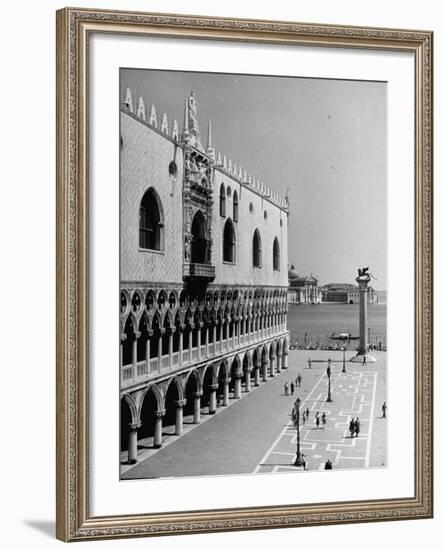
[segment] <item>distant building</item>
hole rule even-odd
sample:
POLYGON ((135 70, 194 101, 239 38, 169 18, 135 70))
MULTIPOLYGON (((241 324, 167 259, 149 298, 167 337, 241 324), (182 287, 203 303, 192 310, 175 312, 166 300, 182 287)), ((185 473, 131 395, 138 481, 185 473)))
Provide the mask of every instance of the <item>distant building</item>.
MULTIPOLYGON (((328 302, 354 304, 359 303, 359 287, 356 285, 345 283, 330 283, 321 287, 322 299, 323 302, 328 302)), ((368 288, 368 303, 373 303, 377 302, 377 293, 370 285, 368 288)))
POLYGON ((311 274, 308 276, 300 276, 293 264, 292 265, 288 273, 289 286, 288 295, 288 303, 293 303, 297 304, 306 303, 321 303, 321 292, 318 286, 318 280, 311 274))

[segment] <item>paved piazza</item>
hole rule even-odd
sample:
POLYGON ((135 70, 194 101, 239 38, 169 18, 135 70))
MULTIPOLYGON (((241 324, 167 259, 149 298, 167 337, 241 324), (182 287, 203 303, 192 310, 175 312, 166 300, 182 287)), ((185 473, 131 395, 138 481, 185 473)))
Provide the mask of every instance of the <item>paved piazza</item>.
MULTIPOLYGON (((147 449, 147 453, 137 465, 125 469, 122 478, 126 479, 179 476, 294 472, 302 475, 303 469, 294 467, 297 436, 290 417, 294 402, 298 396, 301 400, 301 420, 303 410, 309 409, 309 419, 300 428, 301 452, 305 454, 308 471, 324 469, 326 460, 331 460, 334 469, 353 468, 384 467, 386 460, 386 419, 382 418, 381 406, 386 399, 386 353, 372 352, 379 362, 366 365, 346 362, 346 374, 342 373, 342 352, 289 350, 288 368, 238 400, 231 399, 229 407, 220 407, 217 414, 204 416, 201 425, 189 425, 183 437, 167 437, 167 445, 156 451, 147 449), (284 394, 284 383, 295 379, 300 372, 302 379, 301 387, 296 387, 293 396, 284 394), (328 385, 326 371, 328 358, 332 359, 331 389, 332 403, 326 402, 328 385), (349 425, 351 418, 360 419, 360 435, 350 438, 349 425), (326 414, 326 428, 316 428, 315 413, 326 414), (312 358, 312 366, 309 370, 307 359, 312 358)), ((346 352, 347 359, 353 356, 353 352, 346 352)))

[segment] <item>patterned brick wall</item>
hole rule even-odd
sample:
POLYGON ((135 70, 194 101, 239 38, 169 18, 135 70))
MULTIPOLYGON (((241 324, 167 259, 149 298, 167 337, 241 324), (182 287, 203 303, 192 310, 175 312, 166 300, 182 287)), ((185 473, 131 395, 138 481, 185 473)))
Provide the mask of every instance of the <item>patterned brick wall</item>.
POLYGON ((122 141, 121 154, 120 219, 121 235, 121 280, 126 281, 147 281, 182 282, 182 199, 183 155, 182 150, 169 140, 126 113, 121 112, 121 135, 122 141), (164 250, 160 252, 139 250, 139 211, 141 200, 146 190, 152 185, 161 199, 165 222, 164 233, 164 250), (173 159, 177 165, 177 176, 174 182, 169 175, 169 164, 173 159))

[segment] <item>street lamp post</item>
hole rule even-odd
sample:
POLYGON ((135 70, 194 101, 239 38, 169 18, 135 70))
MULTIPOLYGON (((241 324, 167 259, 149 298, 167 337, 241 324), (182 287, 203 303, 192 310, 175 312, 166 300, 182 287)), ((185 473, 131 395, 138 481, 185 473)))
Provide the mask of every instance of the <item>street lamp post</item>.
POLYGON ((330 380, 331 374, 331 359, 328 359, 327 375, 328 379, 328 395, 326 401, 327 402, 332 402, 331 393, 331 384, 330 380))
POLYGON ((296 466, 302 466, 302 459, 300 451, 300 426, 299 422, 300 414, 300 406, 301 402, 300 398, 297 398, 295 402, 295 408, 297 436, 297 445, 296 458, 294 464, 296 466))
POLYGON ((343 353, 343 360, 342 373, 346 373, 345 358, 345 344, 342 349, 343 353))

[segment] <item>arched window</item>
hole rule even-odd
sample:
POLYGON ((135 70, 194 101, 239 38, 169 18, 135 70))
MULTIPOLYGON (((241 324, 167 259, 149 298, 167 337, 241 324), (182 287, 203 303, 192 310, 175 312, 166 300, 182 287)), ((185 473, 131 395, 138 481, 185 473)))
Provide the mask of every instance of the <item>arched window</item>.
POLYGON ((234 226, 232 221, 229 217, 226 222, 224 227, 223 238, 223 261, 233 263, 236 261, 235 254, 235 233, 234 226))
POLYGON ((261 240, 259 231, 256 229, 253 236, 252 249, 253 247, 252 253, 253 251, 253 267, 261 267, 262 265, 262 257, 261 240))
POLYGON ((237 191, 234 191, 233 198, 233 220, 234 222, 238 222, 238 196, 237 191))
POLYGON ((206 228, 206 222, 202 213, 199 209, 194 216, 191 229, 193 239, 191 245, 191 261, 194 263, 199 263, 203 264, 207 263, 207 254, 208 242, 206 236, 207 233, 206 228))
POLYGON ((157 194, 152 187, 145 192, 141 202, 139 216, 139 244, 140 248, 152 250, 163 250, 163 231, 164 229, 162 207, 157 194))
POLYGON ((273 270, 280 270, 280 251, 279 242, 277 238, 278 237, 275 237, 273 243, 273 270))
POLYGON ((219 198, 220 202, 220 216, 225 217, 226 215, 226 196, 225 187, 223 183, 222 182, 220 189, 220 194, 219 198))

